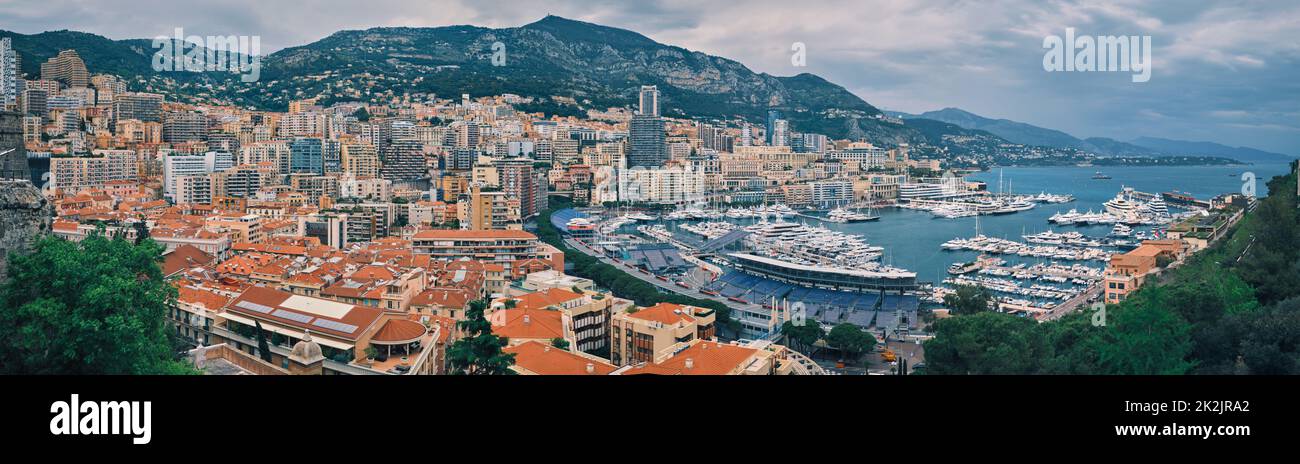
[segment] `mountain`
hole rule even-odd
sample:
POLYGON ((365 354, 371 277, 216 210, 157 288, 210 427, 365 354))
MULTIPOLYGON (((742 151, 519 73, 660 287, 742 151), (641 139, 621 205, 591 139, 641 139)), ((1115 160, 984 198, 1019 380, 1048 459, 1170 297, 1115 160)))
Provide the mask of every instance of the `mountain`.
MULTIPOLYGON (((736 61, 659 43, 635 32, 552 16, 517 28, 493 29, 469 26, 422 28, 380 28, 340 32, 314 43, 277 52, 266 58, 263 80, 275 80, 311 92, 319 90, 302 77, 330 73, 345 78, 364 72, 426 79, 406 85, 406 90, 450 96, 465 93, 476 95, 511 93, 535 97, 568 96, 589 109, 630 105, 641 85, 658 85, 661 92, 661 113, 670 116, 694 116, 712 119, 743 118, 755 122, 763 120, 769 106, 783 111, 796 130, 821 132, 838 137, 848 136, 855 124, 847 120, 859 119, 858 125, 874 126, 879 110, 842 87, 810 74, 781 77, 753 71, 736 61), (492 66, 492 58, 497 42, 504 46, 506 66, 492 66)), ((275 108, 287 104, 282 89, 271 87, 270 100, 258 103, 275 108)))
POLYGON ((1113 156, 1166 156, 1171 154, 1156 149, 1140 146, 1110 138, 1100 137, 1091 137, 1083 140, 1087 143, 1095 148, 1097 152, 1113 156))
POLYGON ((110 73, 147 82, 140 87, 219 98, 228 103, 261 109, 284 110, 290 100, 320 96, 323 102, 383 99, 405 93, 432 93, 453 99, 463 93, 478 96, 511 93, 557 103, 571 100, 584 109, 631 106, 641 85, 659 85, 662 114, 723 120, 741 118, 756 123, 764 121, 769 108, 781 109, 795 130, 822 133, 835 138, 870 138, 873 142, 887 144, 922 141, 917 130, 879 120, 881 111, 844 88, 812 74, 780 76, 754 72, 739 62, 658 42, 635 32, 548 15, 539 21, 519 27, 493 29, 466 25, 441 27, 389 27, 340 31, 313 43, 287 48, 262 58, 261 80, 252 84, 239 83, 232 73, 154 72, 151 67, 152 48, 150 39, 114 40, 83 32, 59 31, 28 35, 0 31, 0 36, 13 37, 28 76, 39 74, 39 64, 63 49, 76 49, 93 73, 110 73), (504 45, 505 66, 493 66, 494 44, 504 45))
POLYGON ((1095 146, 1059 130, 1048 129, 1020 122, 1003 119, 993 119, 980 116, 961 109, 951 107, 915 115, 897 113, 905 119, 924 118, 945 122, 969 129, 983 130, 1012 142, 1027 145, 1046 146, 1060 148, 1074 148, 1091 151, 1097 151, 1095 146))
POLYGON ((0 30, 0 38, 5 37, 11 38, 13 48, 18 51, 22 59, 21 71, 33 79, 39 77, 41 63, 58 54, 60 50, 69 49, 76 50, 92 73, 107 73, 123 76, 152 75, 151 62, 153 51, 149 40, 133 40, 115 41, 98 35, 75 31, 61 30, 27 35, 0 30))
POLYGON ((1226 157, 1253 163, 1268 163, 1289 162, 1298 156, 1269 152, 1247 147, 1232 147, 1212 142, 1202 142, 1187 141, 1150 137, 1140 137, 1130 142, 1135 145, 1163 152, 1187 155, 1216 156, 1226 157))

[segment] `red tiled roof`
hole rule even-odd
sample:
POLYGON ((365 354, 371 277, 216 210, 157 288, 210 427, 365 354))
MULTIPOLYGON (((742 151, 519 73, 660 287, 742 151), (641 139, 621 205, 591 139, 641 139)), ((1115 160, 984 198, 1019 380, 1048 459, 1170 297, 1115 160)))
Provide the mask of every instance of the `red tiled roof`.
POLYGON ((520 309, 497 310, 490 316, 493 327, 492 332, 503 337, 519 339, 547 339, 560 338, 564 336, 562 313, 558 311, 548 310, 520 309))
POLYGON ((424 325, 418 322, 404 319, 388 319, 371 338, 372 341, 392 344, 397 343, 407 343, 415 341, 426 334, 427 331, 424 325))
POLYGON ((607 363, 563 350, 535 341, 529 341, 516 346, 504 348, 503 352, 515 354, 515 365, 519 367, 540 375, 607 375, 616 370, 616 367, 607 363), (587 367, 590 363, 593 372, 588 372, 587 367))
POLYGON ((724 375, 734 370, 756 353, 756 349, 708 341, 700 341, 690 347, 678 353, 661 363, 635 367, 626 371, 625 375, 645 374, 662 375, 724 375), (691 361, 691 367, 687 368, 687 360, 691 361))

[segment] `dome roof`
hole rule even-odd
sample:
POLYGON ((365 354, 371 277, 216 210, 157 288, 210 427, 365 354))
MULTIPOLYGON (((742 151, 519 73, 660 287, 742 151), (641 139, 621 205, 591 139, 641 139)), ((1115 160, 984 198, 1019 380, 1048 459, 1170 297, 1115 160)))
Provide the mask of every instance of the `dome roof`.
POLYGON ((311 339, 310 331, 307 331, 302 339, 294 345, 290 354, 290 359, 305 364, 311 364, 324 358, 320 345, 311 339))

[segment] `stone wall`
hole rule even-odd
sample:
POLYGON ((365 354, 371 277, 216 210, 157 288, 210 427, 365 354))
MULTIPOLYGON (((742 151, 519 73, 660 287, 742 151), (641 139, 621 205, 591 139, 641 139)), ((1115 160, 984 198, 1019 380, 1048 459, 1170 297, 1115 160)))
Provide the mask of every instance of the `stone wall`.
POLYGON ((10 252, 25 252, 41 234, 47 233, 50 229, 53 216, 53 205, 28 181, 0 180, 0 280, 6 276, 7 261, 10 252))

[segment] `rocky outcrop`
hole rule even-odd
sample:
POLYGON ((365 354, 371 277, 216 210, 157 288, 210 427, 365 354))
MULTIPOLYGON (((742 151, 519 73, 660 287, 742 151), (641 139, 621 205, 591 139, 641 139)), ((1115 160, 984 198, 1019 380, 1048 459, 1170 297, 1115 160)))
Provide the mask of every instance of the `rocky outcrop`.
POLYGON ((53 206, 30 181, 0 180, 0 279, 5 278, 9 253, 14 252, 26 252, 38 237, 50 230, 53 215, 53 206))

